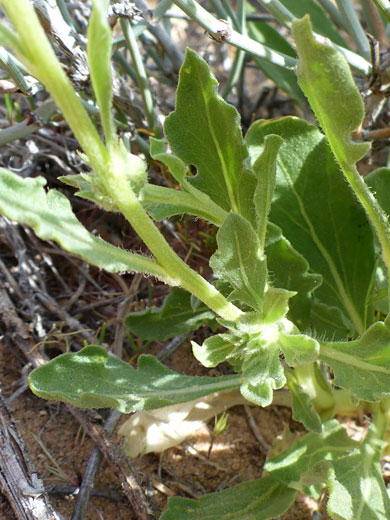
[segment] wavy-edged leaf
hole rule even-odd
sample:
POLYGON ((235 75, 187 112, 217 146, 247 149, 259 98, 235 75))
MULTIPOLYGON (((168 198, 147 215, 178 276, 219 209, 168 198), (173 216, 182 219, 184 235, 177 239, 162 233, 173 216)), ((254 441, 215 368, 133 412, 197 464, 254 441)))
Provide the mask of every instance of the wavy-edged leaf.
POLYGON ((276 342, 264 345, 261 341, 256 341, 254 338, 247 347, 250 352, 246 354, 242 365, 242 383, 240 389, 243 396, 250 401, 262 406, 267 406, 272 403, 273 395, 273 391, 282 388, 286 382, 286 378, 279 357, 279 348, 276 342))
POLYGON ((93 7, 88 29, 88 40, 87 49, 90 72, 93 87, 100 110, 100 115, 107 145, 108 144, 114 143, 116 139, 114 120, 112 116, 112 86, 111 63, 111 43, 112 33, 107 20, 108 8, 111 0, 93 0, 93 7))
POLYGON ((276 177, 276 160, 277 154, 283 141, 278 135, 268 135, 264 140, 264 150, 253 164, 253 171, 257 178, 257 184, 254 196, 254 200, 256 220, 256 227, 262 249, 264 249, 267 229, 268 217, 271 207, 275 187, 276 177))
POLYGON ((49 190, 47 194, 44 189, 46 180, 42 177, 24 179, 8 170, 0 169, 0 213, 17 222, 31 226, 39 238, 46 240, 53 240, 60 244, 63 249, 76 254, 89 263, 110 272, 143 272, 169 282, 169 278, 156 261, 129 252, 114 246, 88 232, 73 214, 70 203, 64 195, 55 190, 49 190))
POLYGON ((282 228, 284 235, 296 250, 304 256, 313 272, 322 275, 323 283, 315 292, 316 299, 327 306, 339 308, 353 325, 356 331, 362 333, 365 327, 365 319, 372 320, 372 315, 366 307, 366 299, 375 265, 375 258, 372 233, 366 215, 344 179, 335 160, 325 137, 316 127, 296 118, 289 117, 273 121, 260 121, 251 126, 246 137, 252 161, 256 160, 262 152, 265 135, 274 134, 280 135, 284 140, 277 157, 277 179, 274 198, 269 219, 282 228))
POLYGON ((239 387, 239 376, 223 376, 218 378, 191 376, 184 376, 165 367, 152 356, 140 355, 137 370, 126 363, 108 354, 102 347, 91 345, 84 348, 79 352, 63 354, 31 372, 29 379, 30 388, 38 397, 57 400, 85 408, 115 407, 123 413, 141 410, 149 410, 192 400, 216 392, 239 387))
POLYGON ((321 433, 322 425, 320 417, 316 411, 308 394, 298 385, 291 379, 288 384, 292 397, 292 416, 294 420, 302 423, 307 430, 321 433))
POLYGON ((332 461, 347 455, 359 446, 359 443, 349 438, 345 430, 336 419, 323 424, 321 433, 310 432, 291 445, 289 449, 267 461, 264 468, 273 477, 288 486, 296 489, 303 490, 314 497, 318 497, 328 478, 332 461))
POLYGON ((194 165, 197 170, 197 176, 188 179, 195 187, 210 196, 213 201, 227 211, 233 210, 245 216, 246 208, 240 208, 238 181, 244 168, 244 162, 248 154, 241 132, 239 115, 236 109, 224 101, 217 93, 217 83, 206 62, 190 49, 187 49, 184 62, 181 68, 176 100, 175 111, 168 116, 164 124, 165 133, 173 153, 179 157, 186 165, 194 165))
POLYGON ((390 501, 381 471, 380 460, 383 439, 386 433, 387 420, 379 421, 382 425, 377 423, 378 415, 371 424, 364 441, 360 447, 348 455, 334 460, 328 483, 329 489, 329 497, 327 508, 332 517, 338 520, 387 520, 390 516, 390 501))
POLYGON ((306 96, 322 128, 327 136, 331 146, 341 165, 351 166, 364 157, 370 147, 369 143, 357 143, 352 141, 351 133, 357 129, 362 122, 364 114, 364 107, 362 99, 346 60, 340 52, 329 46, 316 41, 312 33, 309 17, 305 17, 299 20, 294 20, 292 24, 292 33, 295 40, 299 59, 297 69, 298 82, 306 96))
POLYGON ((296 497, 296 491, 285 486, 276 481, 271 477, 267 476, 255 481, 242 483, 221 492, 205 495, 197 500, 175 497, 168 499, 168 507, 159 520, 230 520, 234 518, 241 520, 269 520, 280 516, 290 507, 296 497))
POLYGON ((360 399, 373 402, 390 396, 390 330, 385 322, 377 322, 371 326, 363 336, 356 340, 348 342, 325 342, 320 345, 320 359, 332 367, 334 374, 334 384, 348 390, 360 399))
POLYGON ((191 294, 183 289, 174 287, 171 292, 165 299, 161 307, 152 307, 143 311, 133 312, 126 317, 125 323, 132 333, 141 338, 162 341, 187 332, 198 329, 201 326, 206 324, 210 326, 215 319, 215 314, 202 304, 199 304, 194 310, 191 304, 191 294))
POLYGON ((189 181, 186 165, 180 158, 172 154, 166 153, 166 143, 162 140, 150 138, 150 153, 153 159, 161 162, 167 166, 171 174, 185 191, 180 191, 153 185, 146 184, 142 192, 142 202, 157 221, 169 216, 182 213, 187 213, 204 218, 220 226, 228 214, 206 194, 196 188, 189 181))
POLYGON ((267 270, 265 257, 261 252, 260 242, 254 230, 248 221, 238 214, 230 213, 217 233, 218 248, 210 260, 210 265, 217 276, 222 279, 228 280, 234 289, 229 298, 240 300, 256 310, 261 310, 264 298, 264 291, 267 278, 267 270))

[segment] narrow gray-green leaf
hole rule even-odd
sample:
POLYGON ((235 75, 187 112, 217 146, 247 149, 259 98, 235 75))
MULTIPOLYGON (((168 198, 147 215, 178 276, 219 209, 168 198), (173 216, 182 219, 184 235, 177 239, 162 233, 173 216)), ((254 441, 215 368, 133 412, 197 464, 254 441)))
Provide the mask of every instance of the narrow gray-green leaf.
POLYGON ((257 230, 262 250, 264 250, 268 219, 274 192, 276 177, 276 160, 277 154, 283 141, 278 135, 267 135, 264 140, 264 147, 263 151, 253 164, 253 171, 257 178, 257 184, 254 196, 254 201, 257 224, 257 230))
POLYGON ((53 240, 60 244, 63 249, 76 254, 89 263, 110 272, 141 272, 149 274, 169 283, 169 278, 161 267, 154 260, 137 255, 116 247, 93 235, 86 230, 74 215, 69 202, 64 195, 55 190, 49 190, 47 194, 44 189, 46 180, 42 177, 24 179, 8 170, 0 169, 0 213, 17 222, 31 226, 39 238, 46 240, 53 240))
POLYGON ((335 376, 334 384, 348 390, 360 399, 373 402, 390 397, 390 331, 384 322, 377 322, 371 326, 361 338, 348 342, 327 342, 321 343, 320 354, 320 359, 332 367, 335 376))
POLYGON ((83 408, 91 408, 114 407, 123 413, 141 410, 149 410, 192 400, 216 392, 239 387, 239 376, 223 376, 218 378, 189 376, 184 376, 165 367, 152 356, 140 355, 137 371, 127 363, 109 355, 102 347, 90 345, 78 352, 63 354, 33 371, 29 377, 29 384, 32 391, 40 397, 62 401, 83 408))
POLYGON ((350 439, 345 430, 337 420, 332 420, 323 424, 321 433, 310 432, 294 443, 289 449, 267 461, 264 468, 272 476, 287 486, 302 490, 314 496, 318 495, 325 484, 327 480, 331 466, 331 461, 346 455, 359 446, 357 442, 350 439))
POLYGON ((256 160, 262 152, 265 136, 271 134, 280 135, 284 140, 277 157, 277 178, 274 198, 269 219, 282 228, 284 236, 289 240, 294 248, 306 258, 313 272, 322 275, 323 283, 315 292, 316 299, 330 307, 340 308, 352 324, 357 332, 362 333, 365 328, 365 319, 372 322, 372 311, 366 308, 366 299, 375 265, 375 258, 372 233, 365 213, 347 184, 336 162, 325 137, 316 127, 296 118, 284 118, 279 120, 264 122, 256 122, 250 129, 246 137, 252 161, 256 160))
MULTIPOLYGON (((302 104, 304 100, 302 92, 297 83, 296 74, 292 71, 267 62, 253 55, 252 58, 260 70, 293 99, 298 103, 302 104)), ((285 38, 274 28, 266 22, 257 21, 248 23, 248 32, 250 37, 256 41, 284 54, 296 58, 295 51, 285 38)), ((248 4, 247 8, 248 12, 255 13, 257 11, 248 4)))
POLYGON ((235 213, 230 213, 224 222, 217 235, 218 249, 210 260, 210 265, 217 276, 230 282, 234 289, 231 298, 240 300, 256 310, 261 310, 262 306, 267 275, 266 259, 261 252, 260 243, 255 231, 246 219, 235 213))
POLYGON ((168 507, 159 520, 230 520, 234 519, 241 520, 270 520, 278 517, 288 510, 295 498, 296 491, 283 485, 276 481, 271 477, 267 476, 258 480, 242 483, 223 491, 202 496, 197 500, 175 497, 168 499, 168 507))
POLYGON ((115 126, 112 114, 112 86, 111 63, 111 43, 112 33, 107 21, 109 0, 93 0, 93 8, 89 23, 87 51, 92 83, 100 111, 100 115, 107 145, 115 142, 115 126))
POLYGON ((197 175, 189 180, 194 186, 210 196, 213 201, 227 211, 233 210, 237 213, 241 213, 236 194, 239 176, 244 167, 244 161, 248 154, 241 132, 239 115, 236 109, 224 101, 217 93, 217 83, 206 62, 190 49, 187 49, 184 63, 181 68, 177 94, 175 111, 167 117, 164 127, 166 136, 173 152, 187 165, 194 165, 197 169, 197 175))
POLYGON ((211 325, 215 318, 215 314, 202 304, 194 310, 191 305, 191 295, 183 289, 174 287, 171 292, 165 299, 162 307, 152 307, 143 311, 133 312, 126 317, 125 323, 132 333, 141 338, 162 341, 196 329, 205 324, 211 325))
POLYGON ((348 48, 348 47, 345 41, 342 37, 340 31, 326 15, 314 0, 280 0, 281 2, 296 18, 300 18, 309 13, 311 22, 315 31, 319 34, 321 34, 327 37, 333 42, 343 47, 348 48))

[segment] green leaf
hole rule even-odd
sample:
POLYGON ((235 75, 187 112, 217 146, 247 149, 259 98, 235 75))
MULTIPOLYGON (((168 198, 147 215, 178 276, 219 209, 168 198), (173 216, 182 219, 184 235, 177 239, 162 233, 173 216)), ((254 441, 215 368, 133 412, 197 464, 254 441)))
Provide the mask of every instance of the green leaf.
POLYGON ((310 324, 311 328, 320 339, 328 338, 334 340, 343 340, 350 335, 350 331, 353 330, 353 325, 339 308, 326 305, 317 300, 315 294, 311 302, 310 317, 310 324))
POLYGON ((166 165, 172 175, 187 193, 176 190, 166 188, 147 184, 142 191, 142 201, 153 216, 158 220, 173 215, 183 213, 189 213, 206 219, 220 226, 227 215, 226 211, 212 201, 209 196, 196 188, 189 182, 189 178, 186 173, 187 169, 183 161, 175 155, 166 153, 166 143, 162 140, 150 138, 150 153, 153 159, 161 162, 166 165))
POLYGON ((294 420, 302 423, 307 430, 320 433, 322 429, 322 425, 320 417, 316 411, 308 394, 298 385, 292 380, 288 382, 288 386, 291 392, 292 398, 292 415, 294 420))
POLYGON ((219 334, 208 338, 203 342, 202 347, 193 341, 191 342, 195 358, 204 366, 209 368, 217 366, 220 363, 226 360, 234 348, 234 344, 232 341, 231 335, 227 334, 219 334))
POLYGON ((210 265, 217 276, 230 282, 234 289, 229 299, 238 299, 256 310, 261 310, 264 297, 264 292, 267 276, 266 258, 261 254, 260 242, 253 228, 246 219, 234 213, 230 213, 217 233, 218 250, 210 259, 210 265))
POLYGON ((313 338, 300 334, 287 334, 280 333, 279 340, 279 345, 284 355, 287 364, 292 367, 308 363, 312 363, 318 359, 319 349, 319 343, 313 338))
POLYGON ((139 337, 146 339, 162 341, 187 332, 198 329, 202 325, 211 325, 215 318, 215 314, 202 304, 193 309, 191 305, 191 294, 181 288, 173 287, 171 292, 165 299, 162 307, 153 307, 146 310, 132 313, 126 317, 125 323, 132 333, 139 337))
POLYGON ((273 394, 273 390, 282 388, 286 382, 286 378, 279 357, 279 348, 277 343, 271 343, 265 344, 260 340, 252 339, 246 347, 247 352, 242 365, 242 383, 240 389, 243 396, 250 401, 264 407, 272 404, 273 394))
POLYGON ((242 483, 221 492, 205 495, 196 500, 177 497, 169 498, 167 509, 159 520, 230 520, 234 518, 238 520, 266 520, 278 517, 284 513, 292 505, 297 492, 284 486, 268 476, 255 481, 242 483))
POLYGON ((354 450, 351 454, 333 461, 328 485, 329 491, 328 510, 332 517, 338 520, 388 520, 390 516, 390 502, 387 490, 381 473, 380 460, 382 441, 386 433, 386 420, 380 425, 375 424, 377 417, 371 425, 364 441, 359 449, 354 450))
POLYGON ((181 68, 177 94, 175 111, 168 116, 164 124, 165 133, 173 153, 179 157, 186 165, 194 165, 197 170, 197 175, 189 180, 192 185, 208 195, 217 204, 226 211, 232 210, 242 215, 238 194, 238 182, 244 167, 244 161, 248 155, 246 147, 242 137, 239 114, 235 108, 224 101, 217 93, 217 81, 211 73, 207 63, 192 50, 187 49, 184 62, 181 68))
POLYGON ((264 149, 262 153, 253 164, 253 171, 257 178, 257 184, 254 196, 254 200, 257 228, 257 232, 259 237, 262 250, 264 250, 265 240, 269 213, 271 208, 272 200, 275 186, 276 170, 276 160, 277 154, 283 141, 278 135, 268 135, 264 140, 264 149))
POLYGON ((342 455, 347 455, 359 445, 356 441, 351 440, 344 429, 337 420, 332 420, 322 424, 322 433, 310 432, 294 443, 289 449, 267 461, 264 468, 273 477, 287 486, 304 491, 311 496, 318 497, 327 480, 331 466, 331 461, 339 459, 342 455))
MULTIPOLYGON (((284 237, 280 228, 269 221, 267 229, 265 250, 267 261, 267 267, 270 274, 270 278, 274 286, 283 288, 296 293, 289 299, 289 318, 297 325, 300 330, 306 330, 310 328, 311 324, 310 308, 312 299, 312 292, 320 286, 322 282, 322 276, 317 274, 313 274, 309 272, 309 265, 306 259, 294 249, 290 242, 284 237)), ((344 339, 349 329, 342 336, 344 339)))
POLYGON ((375 197, 384 211, 390 216, 390 169, 382 167, 375 170, 365 177, 365 181, 375 195, 375 197))
POLYGON ((46 364, 34 370, 29 377, 29 384, 32 391, 40 397, 62 401, 83 408, 91 408, 114 407, 123 413, 141 410, 149 410, 192 400, 216 392, 239 387, 239 376, 223 376, 218 378, 190 376, 184 376, 165 367, 152 356, 140 355, 137 370, 126 363, 108 354, 102 347, 91 345, 84 348, 79 352, 62 354, 46 364))
POLYGON ((110 272, 141 272, 149 274, 167 282, 169 278, 156 261, 126 251, 116 247, 89 233, 76 218, 66 197, 56 190, 49 190, 47 194, 43 188, 47 181, 42 177, 24 179, 6 169, 0 169, 0 213, 17 222, 31 226, 39 238, 46 240, 53 240, 60 244, 63 249, 76 254, 89 263, 110 272))
POLYGON ((386 323, 378 322, 371 326, 361 338, 348 342, 325 342, 320 344, 320 359, 332 367, 335 377, 333 383, 350 391, 360 399, 371 402, 380 400, 390 395, 390 331, 386 323))
POLYGON ((298 82, 305 94, 322 128, 325 132, 333 150, 341 164, 348 166, 356 163, 366 154, 370 146, 368 143, 357 143, 352 141, 351 133, 358 128, 364 117, 364 105, 346 60, 340 52, 331 47, 317 42, 312 35, 309 17, 305 16, 302 20, 294 20, 292 24, 292 31, 299 57, 297 69, 298 82))
POLYGON ((272 121, 260 121, 251 126, 246 138, 253 163, 262 152, 265 135, 278 134, 284 139, 277 157, 277 183, 269 220, 282 228, 284 236, 289 240, 294 248, 306 258, 313 272, 322 275, 323 283, 315 292, 316 299, 327 306, 341 309, 345 315, 352 323, 357 332, 362 333, 365 328, 365 319, 372 320, 372 314, 366 308, 366 298, 375 264, 375 258, 372 233, 366 215, 344 179, 335 160, 325 137, 316 127, 296 118, 288 118, 272 121))
POLYGON ((111 41, 112 35, 107 18, 110 0, 93 0, 93 7, 88 29, 88 42, 87 47, 88 59, 92 83, 95 95, 99 106, 101 119, 105 137, 107 144, 113 144, 116 140, 116 134, 114 120, 112 116, 112 86, 111 63, 111 41))

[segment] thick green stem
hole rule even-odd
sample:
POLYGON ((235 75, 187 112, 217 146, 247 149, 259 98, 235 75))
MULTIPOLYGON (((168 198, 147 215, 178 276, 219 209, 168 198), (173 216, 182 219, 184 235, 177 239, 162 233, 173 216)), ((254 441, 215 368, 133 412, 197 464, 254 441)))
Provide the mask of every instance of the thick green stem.
POLYGON ((125 173, 118 163, 106 173, 104 180, 106 189, 122 213, 129 221, 137 233, 143 240, 166 272, 182 287, 189 291, 202 301, 211 309, 226 320, 235 320, 243 314, 241 310, 226 300, 224 296, 202 277, 181 260, 171 248, 147 214, 126 180, 125 173))
POLYGON ((235 320, 244 313, 226 299, 222 294, 181 260, 171 248, 145 211, 130 186, 126 174, 126 167, 118 150, 112 149, 110 155, 105 148, 96 130, 59 63, 28 0, 1 0, 18 33, 23 46, 24 54, 21 58, 48 90, 62 111, 67 121, 89 159, 96 174, 104 184, 108 194, 114 201, 138 234, 153 253, 160 265, 175 283, 188 290, 224 319, 235 320))
POLYGON ((97 131, 81 103, 47 39, 42 27, 32 6, 27 0, 1 0, 8 15, 15 27, 23 47, 24 55, 18 57, 30 71, 45 87, 50 93, 68 122, 81 146, 88 155, 93 168, 97 169, 102 166, 107 158, 107 153, 97 131))

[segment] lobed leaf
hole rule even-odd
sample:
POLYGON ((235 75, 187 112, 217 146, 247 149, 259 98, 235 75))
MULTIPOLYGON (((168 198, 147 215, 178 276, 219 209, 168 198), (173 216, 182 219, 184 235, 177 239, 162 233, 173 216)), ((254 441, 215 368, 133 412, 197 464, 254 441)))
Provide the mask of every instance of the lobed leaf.
POLYGON ((78 255, 84 260, 100 268, 110 272, 143 272, 169 282, 169 278, 156 261, 129 252, 116 247, 93 235, 87 231, 73 214, 70 203, 64 195, 55 190, 49 190, 47 194, 44 189, 46 180, 42 177, 24 179, 8 170, 0 169, 0 213, 17 222, 31 226, 39 238, 46 240, 55 240, 65 250, 78 255))
POLYGON ((267 270, 265 257, 261 252, 260 242, 253 228, 246 219, 235 213, 230 213, 217 233, 218 248, 210 260, 210 265, 217 276, 222 279, 228 280, 234 289, 230 296, 232 300, 236 299, 248 305, 256 310, 261 310, 263 302, 265 285, 267 280, 267 270))
MULTIPOLYGON (((252 162, 256 160, 262 152, 265 137, 270 134, 280 135, 284 140, 277 157, 277 173, 275 193, 270 215, 270 221, 282 228, 284 236, 289 240, 294 248, 306 258, 313 273, 319 273, 323 278, 323 284, 315 291, 315 297, 320 303, 340 310, 353 325, 356 332, 362 333, 365 327, 365 320, 372 321, 372 313, 366 307, 366 297, 369 290, 373 271, 375 267, 375 258, 372 233, 365 213, 347 184, 335 160, 325 137, 316 127, 296 118, 287 117, 279 120, 255 122, 249 130, 246 137, 252 162)), ((320 335, 323 330, 316 330, 320 335)))
POLYGON ((328 482, 329 490, 328 510, 332 517, 338 520, 387 520, 390 516, 390 499, 382 475, 380 463, 380 456, 384 438, 386 434, 387 419, 383 420, 382 411, 378 411, 372 423, 360 448, 345 456, 333 461, 332 468, 328 482))
POLYGON ((321 433, 322 425, 320 417, 316 411, 308 394, 298 385, 292 380, 288 382, 288 386, 291 392, 292 398, 292 416, 294 420, 302 423, 307 430, 321 433))
POLYGON ((292 22, 292 33, 295 40, 299 59, 297 69, 298 82, 306 96, 322 128, 325 132, 335 154, 342 165, 349 166, 354 164, 366 154, 370 145, 366 143, 357 143, 352 141, 351 134, 362 124, 364 113, 364 107, 362 99, 347 62, 340 52, 329 46, 317 42, 312 34, 309 16, 292 22))
POLYGON ((188 179, 191 184, 208 195, 217 204, 226 211, 232 210, 245 215, 245 207, 241 213, 238 194, 240 177, 244 168, 244 162, 248 154, 241 132, 239 115, 236 109, 224 101, 217 93, 217 83, 206 62, 190 49, 187 49, 184 62, 181 68, 176 97, 176 104, 175 111, 168 116, 164 124, 165 133, 172 151, 187 165, 194 165, 197 170, 197 176, 188 179))
POLYGON ((190 376, 184 376, 165 367, 152 356, 140 355, 137 370, 126 363, 108 354, 102 347, 91 345, 84 348, 79 352, 62 354, 46 364, 32 371, 29 377, 29 384, 32 391, 40 397, 62 401, 83 408, 96 408, 113 407, 124 413, 141 410, 149 410, 189 401, 220 391, 233 389, 239 386, 239 376, 223 376, 218 378, 190 376))
POLYGON ((308 494, 318 498, 318 497, 328 478, 332 461, 347 455, 359 446, 359 443, 349 438, 345 430, 337 420, 330 420, 323 424, 321 433, 311 432, 292 444, 287 450, 266 462, 264 468, 271 476, 285 485, 296 489, 303 490, 308 494))
POLYGON ((332 367, 334 374, 334 384, 348 390, 360 399, 373 402, 390 396, 390 330, 385 322, 377 322, 371 326, 363 336, 356 340, 348 342, 325 342, 320 345, 320 359, 332 367))
POLYGON ((159 520, 216 520, 230 520, 234 518, 241 520, 266 520, 275 518, 284 513, 291 505, 295 499, 296 491, 285 486, 268 476, 255 481, 242 483, 221 492, 205 495, 196 500, 177 497, 169 498, 167 509, 159 520))

